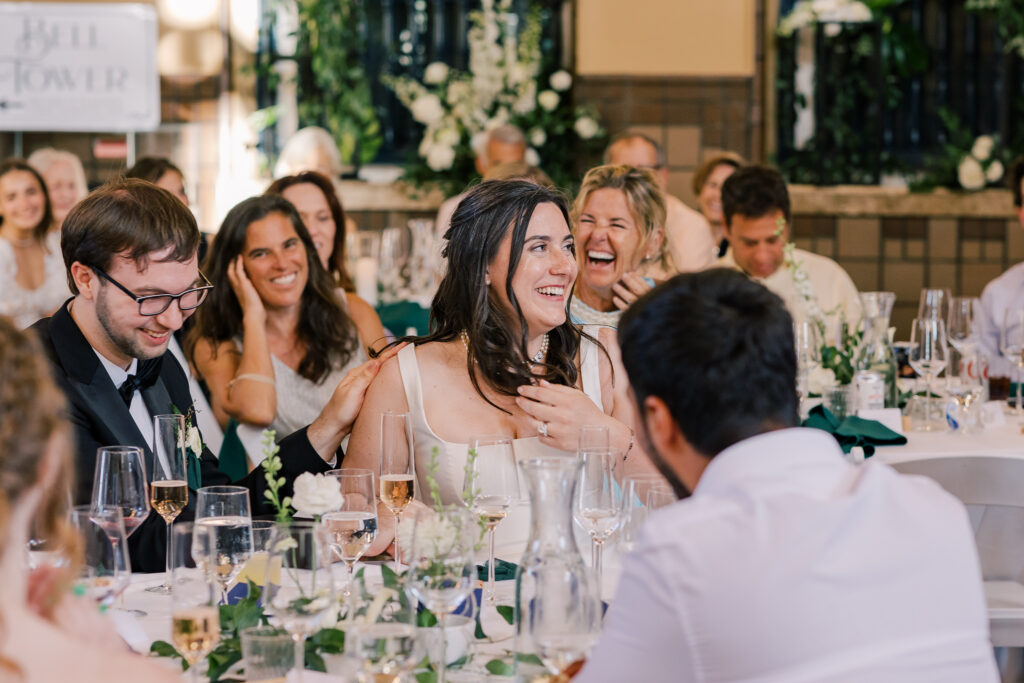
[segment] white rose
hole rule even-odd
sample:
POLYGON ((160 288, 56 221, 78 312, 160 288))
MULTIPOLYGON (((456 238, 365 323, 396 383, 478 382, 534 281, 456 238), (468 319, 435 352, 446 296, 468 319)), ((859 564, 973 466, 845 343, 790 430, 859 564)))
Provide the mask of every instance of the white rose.
POLYGON ((528 164, 535 167, 539 167, 541 161, 540 157, 538 153, 534 148, 530 147, 525 152, 524 157, 524 161, 528 164))
POLYGON ((529 136, 530 144, 535 147, 542 147, 546 141, 546 134, 544 130, 540 128, 535 128, 530 131, 529 136))
POLYGON ((842 25, 839 23, 832 22, 825 24, 824 31, 825 35, 829 37, 835 37, 839 35, 842 30, 842 25))
POLYGON ((440 144, 435 144, 430 147, 426 156, 427 165, 434 171, 441 171, 450 169, 455 159, 455 150, 452 146, 440 144))
POLYGON ((426 125, 429 125, 438 121, 443 117, 444 111, 440 100, 435 94, 426 94, 415 99, 410 108, 413 118, 417 121, 426 125))
POLYGON ((551 90, 545 90, 538 94, 537 101, 540 106, 547 111, 552 111, 558 106, 560 99, 558 94, 551 90))
POLYGON ((967 190, 978 190, 984 187, 986 183, 984 172, 980 163, 977 159, 970 155, 965 155, 958 166, 957 174, 960 185, 967 190))
POLYGON ((834 372, 830 369, 824 368, 819 365, 813 368, 808 376, 808 392, 814 394, 823 395, 825 390, 836 385, 836 380, 834 372))
POLYGON ((198 429, 194 426, 189 426, 187 429, 187 446, 196 456, 201 456, 203 449, 203 443, 198 429))
POLYGON ((339 480, 335 477, 306 472, 298 476, 294 483, 294 493, 292 499, 292 504, 296 511, 311 515, 315 517, 340 509, 344 499, 341 492, 339 480))
POLYGON ((435 137, 437 143, 447 146, 455 146, 459 141, 460 136, 458 132, 455 128, 447 127, 438 131, 435 137))
POLYGON ((592 118, 588 116, 582 116, 574 123, 574 129, 581 139, 589 139, 593 137, 598 133, 600 128, 597 122, 592 118))
POLYGON ((1002 178, 1005 170, 1002 162, 998 160, 994 160, 988 167, 985 172, 986 180, 990 183, 998 183, 1002 178))
POLYGON ((549 81, 551 88, 557 91, 566 91, 572 86, 572 76, 567 72, 563 70, 559 70, 551 75, 549 81))
POLYGON ((442 82, 447 78, 449 70, 448 66, 441 62, 433 62, 426 67, 423 79, 426 84, 438 84, 442 82))
POLYGON ((971 150, 971 155, 979 161, 985 161, 990 157, 994 147, 994 141, 992 137, 987 135, 982 135, 977 138, 974 143, 971 150))
POLYGON ((416 517, 407 517, 400 522, 397 533, 399 542, 403 552, 410 552, 415 548, 417 554, 426 557, 438 557, 449 552, 457 539, 457 529, 449 520, 430 513, 422 512, 416 517))

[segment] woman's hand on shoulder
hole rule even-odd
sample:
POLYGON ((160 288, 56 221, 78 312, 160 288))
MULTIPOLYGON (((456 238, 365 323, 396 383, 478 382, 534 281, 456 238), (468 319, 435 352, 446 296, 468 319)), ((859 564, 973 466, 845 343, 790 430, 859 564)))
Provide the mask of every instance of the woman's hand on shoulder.
POLYGON ((265 309, 261 298, 245 271, 243 258, 240 254, 228 265, 228 279, 242 309, 244 318, 265 320, 265 309))
POLYGON ((398 353, 406 344, 398 344, 381 353, 377 358, 371 359, 352 369, 344 376, 337 386, 324 410, 331 413, 334 419, 343 425, 346 433, 350 431, 362 407, 366 393, 371 384, 384 364, 398 353))

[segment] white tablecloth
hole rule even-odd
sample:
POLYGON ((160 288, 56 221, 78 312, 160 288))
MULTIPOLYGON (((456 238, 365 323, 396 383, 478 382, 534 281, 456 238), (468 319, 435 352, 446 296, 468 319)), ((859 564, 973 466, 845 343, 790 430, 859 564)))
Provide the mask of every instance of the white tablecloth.
POLYGON ((1012 416, 1007 416, 1005 425, 990 426, 975 434, 945 431, 941 432, 907 432, 908 443, 903 446, 886 446, 877 448, 874 456, 887 464, 930 458, 961 456, 991 456, 1024 457, 1024 434, 1021 427, 1012 416))

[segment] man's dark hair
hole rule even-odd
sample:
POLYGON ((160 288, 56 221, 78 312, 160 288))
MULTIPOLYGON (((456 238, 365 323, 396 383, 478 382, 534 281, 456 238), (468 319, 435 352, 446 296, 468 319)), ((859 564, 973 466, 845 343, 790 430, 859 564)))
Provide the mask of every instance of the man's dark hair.
POLYGON ((1024 155, 1016 158, 1012 164, 1009 177, 1011 181, 1011 188, 1014 206, 1021 207, 1024 203, 1022 200, 1021 184, 1024 179, 1024 155))
POLYGON ((725 224, 731 226, 732 217, 737 214, 750 218, 757 219, 777 210, 781 210, 786 221, 790 221, 790 201, 785 181, 778 171, 764 166, 747 166, 736 170, 723 184, 721 195, 725 224))
POLYGON ((733 269, 715 269, 675 276, 631 305, 620 320, 617 337, 642 422, 646 397, 655 395, 664 402, 687 441, 703 456, 713 457, 733 444, 763 432, 798 425, 798 401, 795 383, 796 363, 792 320, 779 296, 733 269))
POLYGON ((189 209, 171 193, 149 182, 138 179, 119 179, 105 185, 93 192, 75 206, 66 217, 61 230, 61 247, 71 291, 77 295, 78 290, 71 275, 71 265, 77 261, 88 267, 109 271, 115 255, 123 253, 142 267, 152 253, 172 248, 162 260, 184 262, 196 256, 200 240, 200 234, 195 218, 189 209))
POLYGON ((184 175, 179 168, 168 159, 164 157, 142 157, 137 160, 135 164, 124 173, 124 178, 137 178, 151 182, 156 184, 168 171, 174 171, 184 178, 184 175))

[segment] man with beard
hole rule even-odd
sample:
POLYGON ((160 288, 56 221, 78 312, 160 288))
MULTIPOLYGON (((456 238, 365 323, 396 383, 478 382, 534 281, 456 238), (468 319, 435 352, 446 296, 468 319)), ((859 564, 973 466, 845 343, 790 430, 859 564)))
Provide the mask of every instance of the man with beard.
POLYGON ((675 277, 638 300, 624 314, 618 330, 622 358, 640 416, 637 438, 682 500, 651 513, 632 552, 624 561, 618 592, 608 612, 604 632, 576 681, 856 681, 947 682, 996 680, 978 559, 966 509, 930 479, 900 475, 880 462, 850 465, 829 433, 797 427, 796 363, 791 319, 779 297, 737 271, 714 269, 675 277))
MULTIPOLYGON (((189 209, 168 191, 142 180, 130 179, 113 182, 89 195, 69 213, 62 228, 61 247, 73 298, 32 327, 43 343, 59 385, 67 396, 76 444, 74 503, 90 503, 98 447, 120 445, 143 447, 148 473, 152 473, 153 415, 179 412, 190 416, 192 403, 184 371, 167 348, 171 336, 203 301, 210 286, 198 268, 199 229, 189 209)), ((294 478, 303 472, 325 472, 337 460, 340 441, 350 431, 366 388, 382 363, 383 356, 347 374, 316 421, 280 442, 281 472, 289 489, 294 478)), ((163 571, 165 564, 165 525, 155 511, 129 538, 133 567, 142 571, 163 571)), ((204 447, 197 462, 190 463, 192 488, 231 483, 217 468, 216 458, 204 447)), ((265 508, 263 470, 258 468, 237 483, 249 489, 254 514, 265 508)), ((180 519, 190 519, 196 503, 194 491, 180 519)))

